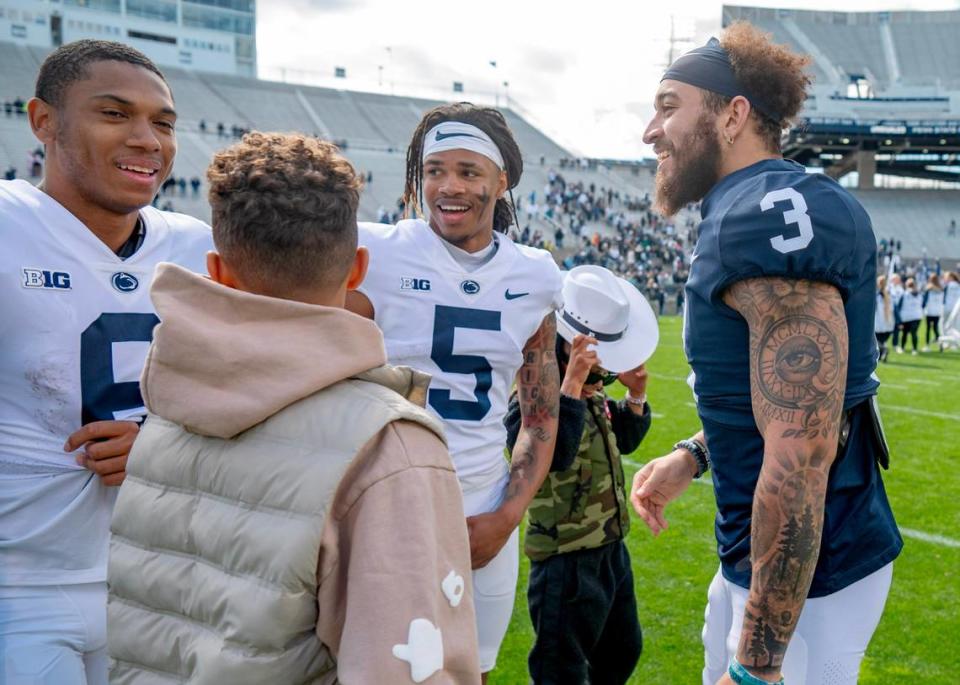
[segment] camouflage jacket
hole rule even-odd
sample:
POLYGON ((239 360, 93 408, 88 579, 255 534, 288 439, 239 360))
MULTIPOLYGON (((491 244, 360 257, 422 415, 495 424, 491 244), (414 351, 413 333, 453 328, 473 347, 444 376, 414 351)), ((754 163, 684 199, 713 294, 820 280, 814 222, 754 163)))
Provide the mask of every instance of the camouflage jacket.
MULTIPOLYGON (((563 397, 560 408, 560 429, 552 469, 528 509, 528 526, 525 539, 525 552, 533 561, 541 561, 555 554, 598 547, 623 539, 629 530, 629 516, 621 454, 631 452, 637 447, 649 428, 651 420, 649 405, 645 405, 643 415, 637 417, 623 401, 614 402, 599 393, 584 401, 563 397), (569 435, 571 429, 579 427, 579 435, 569 435)), ((512 449, 521 424, 518 402, 513 397, 505 421, 508 431, 508 447, 512 449)))

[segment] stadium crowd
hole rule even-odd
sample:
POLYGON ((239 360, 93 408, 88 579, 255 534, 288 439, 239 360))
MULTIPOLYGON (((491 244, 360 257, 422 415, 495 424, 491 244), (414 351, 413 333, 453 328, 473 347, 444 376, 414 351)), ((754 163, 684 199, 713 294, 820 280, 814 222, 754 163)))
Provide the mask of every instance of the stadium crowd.
POLYGON ((875 326, 880 362, 887 362, 889 354, 887 343, 892 337, 892 348, 901 355, 911 346, 910 353, 914 355, 930 351, 933 344, 942 352, 944 348, 940 337, 956 342, 960 313, 960 278, 955 271, 942 271, 939 259, 932 268, 925 259, 908 262, 887 258, 883 261, 887 271, 878 277, 875 326), (920 344, 920 326, 925 323, 922 347, 920 344))
POLYGON ((518 214, 527 220, 523 229, 512 233, 520 243, 551 251, 566 270, 586 264, 602 266, 627 280, 644 293, 661 315, 666 311, 668 297, 675 297, 677 313, 683 308, 683 285, 689 273, 689 253, 694 242, 699 203, 691 203, 673 217, 667 218, 655 210, 649 193, 635 195, 581 181, 568 183, 562 174, 551 169, 540 202, 535 190, 520 199, 518 214), (547 225, 546 232, 531 228, 530 222, 538 219, 547 225))

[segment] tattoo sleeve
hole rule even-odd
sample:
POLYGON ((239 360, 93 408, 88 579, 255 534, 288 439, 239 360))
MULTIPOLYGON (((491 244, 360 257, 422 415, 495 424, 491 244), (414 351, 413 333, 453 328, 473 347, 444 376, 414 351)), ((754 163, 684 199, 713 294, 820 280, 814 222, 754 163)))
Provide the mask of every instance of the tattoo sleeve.
POLYGON ((520 518, 547 475, 555 447, 559 412, 560 380, 555 351, 556 325, 552 311, 545 318, 537 331, 524 348, 524 360, 517 377, 517 390, 522 419, 520 431, 512 453, 510 477, 504 504, 515 507, 520 518))
POLYGON ((751 584, 737 656, 738 660, 757 675, 776 676, 780 671, 785 653, 812 582, 820 548, 828 473, 836 456, 846 381, 848 339, 845 314, 839 292, 830 285, 800 280, 761 278, 737 282, 726 291, 724 301, 744 317, 749 325, 752 409, 764 442, 763 463, 754 496, 751 526, 751 584))

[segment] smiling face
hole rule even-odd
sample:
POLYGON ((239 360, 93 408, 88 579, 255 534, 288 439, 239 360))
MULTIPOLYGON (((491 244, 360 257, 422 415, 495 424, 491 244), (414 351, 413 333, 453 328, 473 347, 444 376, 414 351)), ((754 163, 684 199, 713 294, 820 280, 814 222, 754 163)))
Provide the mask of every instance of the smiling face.
POLYGON ((655 100, 656 114, 644 133, 644 142, 653 146, 657 155, 656 198, 658 209, 667 216, 672 216, 688 203, 700 200, 719 181, 722 151, 716 126, 717 115, 704 106, 701 90, 688 84, 672 80, 663 80, 660 85, 655 100))
POLYGON ((47 146, 47 167, 44 185, 48 192, 65 200, 64 204, 76 214, 90 208, 118 215, 128 215, 149 204, 170 172, 176 151, 175 123, 176 117, 172 96, 166 83, 154 73, 140 66, 112 60, 92 63, 87 69, 87 78, 72 83, 64 94, 61 106, 51 112, 52 126, 44 133, 43 141, 47 146))
POLYGON ((468 251, 475 251, 488 245, 492 238, 495 203, 507 189, 506 173, 500 170, 493 161, 478 153, 466 150, 457 149, 431 154, 423 162, 423 192, 430 218, 430 225, 434 232, 452 244, 468 251))

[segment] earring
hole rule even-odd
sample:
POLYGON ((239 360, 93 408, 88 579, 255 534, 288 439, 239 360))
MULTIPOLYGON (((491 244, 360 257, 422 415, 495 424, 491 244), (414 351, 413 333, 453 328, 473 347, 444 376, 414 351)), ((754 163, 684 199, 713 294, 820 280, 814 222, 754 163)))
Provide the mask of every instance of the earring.
POLYGON ((734 139, 732 137, 728 136, 727 135, 726 140, 729 145, 731 145, 734 143, 734 139))

